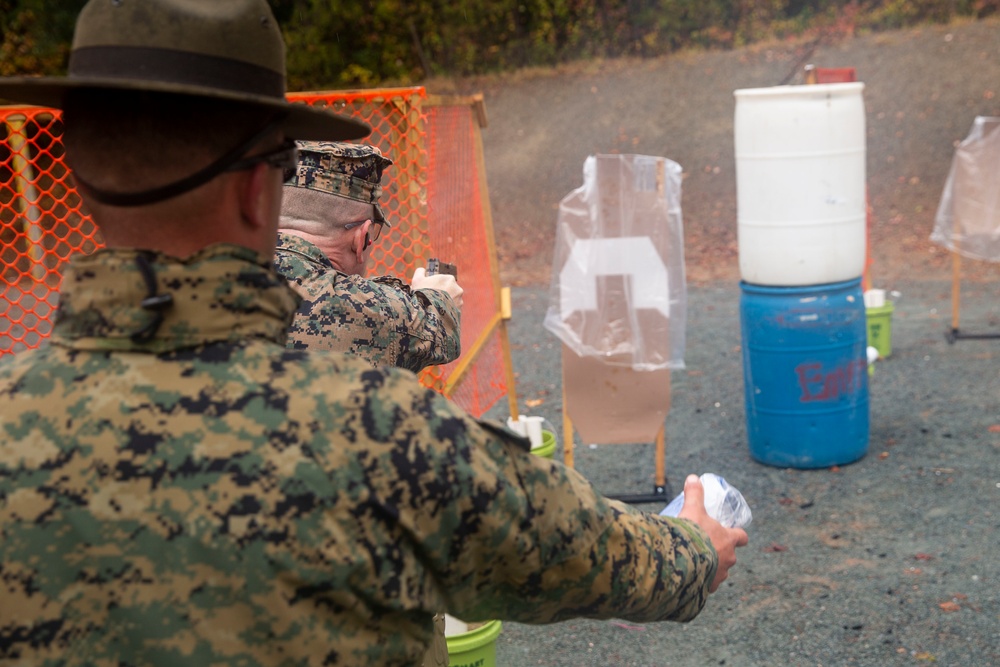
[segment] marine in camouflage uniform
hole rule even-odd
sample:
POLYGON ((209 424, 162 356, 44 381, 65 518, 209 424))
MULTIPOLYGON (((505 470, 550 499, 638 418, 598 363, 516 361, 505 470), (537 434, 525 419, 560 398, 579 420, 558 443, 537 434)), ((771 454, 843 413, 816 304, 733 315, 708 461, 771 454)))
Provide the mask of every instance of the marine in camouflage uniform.
MULTIPOLYGON (((279 235, 275 266, 303 299, 290 331, 290 344, 299 349, 323 349, 357 354, 375 366, 392 365, 417 372, 430 365, 445 364, 460 355, 460 311, 453 299, 444 291, 436 289, 412 289, 401 280, 390 277, 366 278, 341 269, 316 245, 302 237, 282 231, 279 235)), ((299 164, 295 177, 286 183, 283 220, 300 215, 337 227, 353 221, 329 219, 321 204, 329 197, 341 197, 371 205, 373 223, 390 226, 380 203, 382 172, 392 161, 382 156, 377 147, 333 142, 298 142, 299 164), (305 191, 322 194, 311 198, 300 197, 305 191)))
POLYGON ((648 621, 692 619, 703 607, 718 561, 702 530, 689 521, 644 514, 601 496, 574 470, 529 452, 528 441, 487 422, 478 422, 402 370, 372 367, 348 356, 287 350, 284 335, 298 300, 266 262, 240 246, 215 245, 184 261, 127 250, 106 250, 70 261, 50 345, 0 359, 0 572, 4 602, 0 607, 0 659, 29 664, 278 664, 417 665, 432 637, 432 610, 444 609, 467 621, 499 619, 538 624, 580 616, 648 621), (140 341, 152 315, 140 305, 148 295, 143 263, 174 301, 152 339, 140 341))
MULTIPOLYGON (((460 309, 445 291, 434 289, 413 290, 399 279, 385 276, 370 279, 339 269, 320 247, 295 234, 280 231, 274 265, 303 299, 289 332, 289 345, 297 349, 331 350, 355 354, 377 366, 396 366, 417 372, 430 365, 445 364, 460 355, 460 309)), ((299 161, 294 177, 286 182, 283 221, 298 215, 339 227, 354 222, 354 218, 337 219, 340 209, 326 205, 330 197, 339 197, 371 206, 373 221, 381 226, 390 226, 381 204, 383 170, 393 163, 374 146, 332 142, 298 142, 299 161)), ((444 613, 435 614, 433 641, 422 663, 423 667, 448 667, 448 654, 444 613)))
POLYGON ((289 153, 278 137, 334 132, 346 140, 363 136, 356 124, 285 102, 281 87, 231 91, 258 79, 223 76, 211 86, 204 79, 263 66, 283 73, 280 33, 264 0, 147 0, 141 3, 90 1, 78 21, 69 79, 0 79, 0 98, 58 107, 68 89, 90 86, 64 113, 67 156, 74 136, 82 163, 100 166, 82 192, 108 243, 132 230, 156 241, 157 251, 114 246, 68 262, 51 339, 44 347, 0 358, 0 662, 23 665, 413 665, 420 661, 432 635, 432 611, 445 608, 468 621, 498 618, 536 624, 581 616, 639 621, 692 619, 701 609, 716 574, 726 566, 696 522, 648 515, 599 496, 577 472, 528 452, 528 442, 491 423, 476 421, 401 369, 375 368, 352 356, 287 349, 285 337, 299 299, 273 269, 271 251, 281 185, 273 170, 285 166, 289 153), (132 174, 105 166, 121 145, 146 146, 148 128, 170 127, 187 154, 222 122, 187 133, 235 97, 250 121, 266 114, 270 121, 206 168, 164 186, 149 186, 148 171, 135 178, 149 189, 119 193, 132 174), (162 251, 183 247, 181 212, 210 197, 218 232, 241 241, 207 243, 179 259, 162 251), (107 120, 107 99, 116 99, 119 140, 104 146, 101 133, 82 129, 107 120), (103 57, 75 59, 78 46, 97 42, 103 57), (145 34, 136 52, 135 33, 165 23, 175 29, 145 34), (197 65, 174 73, 179 62, 197 65))

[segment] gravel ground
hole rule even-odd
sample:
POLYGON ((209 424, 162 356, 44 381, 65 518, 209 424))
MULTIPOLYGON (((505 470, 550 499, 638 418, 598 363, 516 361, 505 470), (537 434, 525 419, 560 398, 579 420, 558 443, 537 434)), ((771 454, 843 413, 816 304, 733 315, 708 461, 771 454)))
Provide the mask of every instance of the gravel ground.
MULTIPOLYGON (((751 460, 746 441, 737 283, 721 282, 689 287, 686 369, 672 373, 673 404, 667 419, 667 474, 674 493, 687 473, 718 472, 741 490, 754 510, 750 546, 739 551, 739 564, 702 614, 691 624, 572 621, 543 627, 506 623, 497 641, 498 665, 691 665, 769 666, 780 665, 1000 665, 1000 559, 996 555, 1000 534, 1000 367, 996 362, 1000 340, 962 340, 950 345, 942 334, 951 327, 950 281, 895 283, 891 358, 878 362, 871 384, 870 452, 860 461, 838 468, 806 471, 768 467, 751 460)), ((561 429, 559 343, 541 325, 548 302, 547 287, 522 287, 513 289, 514 317, 510 327, 519 402, 524 413, 543 415, 561 429)), ((605 493, 649 492, 653 483, 653 446, 646 444, 590 446, 577 443, 577 468, 605 493)), ((963 288, 962 330, 971 333, 1000 333, 996 286, 977 282, 963 288)), ((489 414, 505 416, 505 401, 489 414)))

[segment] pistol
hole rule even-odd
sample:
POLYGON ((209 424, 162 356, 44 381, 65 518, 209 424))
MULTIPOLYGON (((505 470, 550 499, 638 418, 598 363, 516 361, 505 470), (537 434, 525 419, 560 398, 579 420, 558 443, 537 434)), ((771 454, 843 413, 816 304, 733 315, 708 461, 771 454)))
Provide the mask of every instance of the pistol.
POLYGON ((436 258, 430 258, 426 268, 426 275, 434 275, 439 273, 452 275, 457 278, 457 266, 453 264, 442 262, 436 258))

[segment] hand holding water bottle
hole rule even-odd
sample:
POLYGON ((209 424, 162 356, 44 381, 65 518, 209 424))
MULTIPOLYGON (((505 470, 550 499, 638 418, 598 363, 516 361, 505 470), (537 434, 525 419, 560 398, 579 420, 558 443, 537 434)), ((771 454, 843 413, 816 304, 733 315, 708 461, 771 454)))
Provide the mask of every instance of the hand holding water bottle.
MULTIPOLYGON (((713 473, 705 473, 699 478, 703 485, 705 508, 708 514, 727 528, 745 528, 752 522, 752 513, 749 506, 739 490, 732 486, 722 477, 713 473)), ((683 505, 685 496, 683 491, 672 500, 660 514, 666 516, 678 516, 683 505)))
MULTIPOLYGON (((714 579, 710 587, 710 592, 715 592, 728 575, 728 571, 737 563, 736 548, 747 545, 749 540, 745 529, 726 527, 707 513, 705 501, 705 489, 701 479, 694 475, 689 475, 686 479, 681 499, 682 505, 676 517, 691 520, 705 530, 719 557, 719 565, 714 579)), ((667 510, 674 506, 676 499, 660 514, 667 514, 667 510)))

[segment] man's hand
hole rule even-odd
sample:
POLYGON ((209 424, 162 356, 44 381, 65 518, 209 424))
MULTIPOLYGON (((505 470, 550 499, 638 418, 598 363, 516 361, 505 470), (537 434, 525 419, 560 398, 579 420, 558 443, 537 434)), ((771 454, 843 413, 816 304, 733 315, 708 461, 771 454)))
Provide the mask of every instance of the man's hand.
POLYGON ((686 478, 684 488, 684 504, 677 517, 691 520, 706 531, 719 556, 719 565, 709 592, 715 592, 723 581, 727 578, 729 569, 737 563, 736 548, 747 545, 749 539, 746 531, 740 528, 726 528, 707 514, 704 503, 704 488, 698 476, 692 474, 686 478))
POLYGON ((464 290, 458 283, 454 276, 447 274, 426 275, 426 270, 422 267, 418 267, 414 272, 411 282, 411 289, 415 290, 422 289, 433 289, 443 291, 450 295, 459 309, 461 309, 463 301, 462 296, 464 290))

